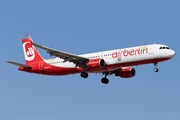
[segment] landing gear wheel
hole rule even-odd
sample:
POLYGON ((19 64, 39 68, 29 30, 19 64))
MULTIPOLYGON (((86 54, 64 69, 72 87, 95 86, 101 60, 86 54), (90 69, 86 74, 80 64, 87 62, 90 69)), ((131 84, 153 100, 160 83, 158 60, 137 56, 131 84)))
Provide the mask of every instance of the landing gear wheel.
POLYGON ((109 83, 109 80, 106 78, 102 78, 101 81, 102 83, 107 84, 109 83))
POLYGON ((154 72, 158 72, 159 70, 160 69, 156 68, 155 67, 154 72))
POLYGON ((157 66, 157 62, 154 63, 155 69, 154 67, 154 72, 158 72, 159 70, 160 69, 156 68, 157 66))
POLYGON ((81 77, 86 78, 88 77, 88 73, 84 72, 82 72, 81 75, 81 77))

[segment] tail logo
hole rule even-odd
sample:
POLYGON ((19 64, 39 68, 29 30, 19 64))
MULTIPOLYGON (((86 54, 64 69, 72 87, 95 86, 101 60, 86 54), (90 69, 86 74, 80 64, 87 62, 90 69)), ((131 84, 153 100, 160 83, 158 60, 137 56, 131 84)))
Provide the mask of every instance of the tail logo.
POLYGON ((24 52, 25 58, 27 61, 32 61, 35 57, 35 55, 34 48, 30 42, 25 42, 23 45, 24 52))

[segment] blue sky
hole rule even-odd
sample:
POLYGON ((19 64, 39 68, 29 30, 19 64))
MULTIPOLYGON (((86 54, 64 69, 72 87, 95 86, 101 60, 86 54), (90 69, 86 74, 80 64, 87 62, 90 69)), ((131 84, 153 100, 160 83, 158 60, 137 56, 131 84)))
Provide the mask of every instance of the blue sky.
MULTIPOLYGON (((0 49, 1 53, 1 62, 0 97, 0 120, 67 120, 134 120, 180 120, 180 89, 179 68, 180 22, 180 1, 176 0, 153 0, 149 1, 139 0, 93 0, 89 1, 81 0, 53 0, 49 1, 39 0, 33 0, 29 1, 21 0, 8 0, 0 2, 0 35, 1 45, 0 49), (26 38, 27 33, 31 35, 32 39, 37 43, 45 46, 75 54, 80 54, 136 46, 156 43, 168 45, 172 49, 176 51, 176 55, 173 59, 158 64, 159 72, 157 73, 153 72, 154 67, 153 64, 138 66, 133 66, 136 70, 136 76, 132 78, 128 79, 112 76, 108 77, 110 81, 108 85, 104 85, 100 81, 103 76, 100 74, 90 74, 88 79, 81 78, 79 74, 66 76, 46 76, 27 73, 18 71, 18 67, 3 62, 9 60, 21 63, 25 63, 22 46, 21 39, 26 38)), ((49 54, 42 50, 38 49, 39 53, 46 59, 50 59, 49 54)))

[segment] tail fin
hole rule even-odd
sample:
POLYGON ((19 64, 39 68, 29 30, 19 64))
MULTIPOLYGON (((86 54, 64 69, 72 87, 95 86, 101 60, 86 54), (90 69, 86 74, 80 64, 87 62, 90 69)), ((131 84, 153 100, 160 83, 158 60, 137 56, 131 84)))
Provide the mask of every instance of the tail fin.
POLYGON ((26 65, 30 65, 34 63, 44 61, 43 59, 35 48, 31 43, 33 43, 33 42, 30 36, 27 34, 28 38, 29 39, 22 39, 22 41, 24 53, 26 64, 26 65))

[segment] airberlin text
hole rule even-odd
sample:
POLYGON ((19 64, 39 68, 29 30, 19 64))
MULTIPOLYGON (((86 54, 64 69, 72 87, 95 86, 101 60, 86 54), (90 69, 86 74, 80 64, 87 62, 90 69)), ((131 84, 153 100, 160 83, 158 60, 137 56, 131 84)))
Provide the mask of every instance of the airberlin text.
POLYGON ((148 53, 148 47, 146 46, 142 46, 144 47, 140 47, 136 49, 134 49, 126 50, 128 49, 120 50, 117 52, 113 52, 112 56, 113 58, 117 58, 118 56, 118 58, 124 56, 124 57, 137 55, 144 54, 148 53))

